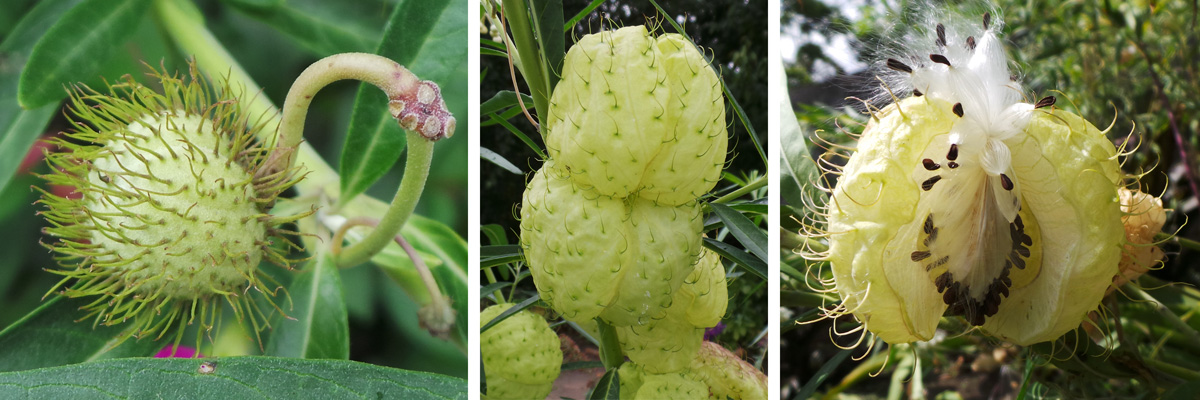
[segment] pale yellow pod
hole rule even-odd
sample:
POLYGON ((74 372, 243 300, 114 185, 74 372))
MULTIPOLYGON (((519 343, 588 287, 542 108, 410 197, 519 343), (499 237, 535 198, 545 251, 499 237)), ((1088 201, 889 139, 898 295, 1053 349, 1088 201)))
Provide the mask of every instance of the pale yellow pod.
POLYGON ((711 342, 704 342, 690 368, 693 375, 705 383, 708 387, 714 399, 754 400, 765 400, 768 395, 766 375, 719 344, 711 342))
POLYGON ((1123 234, 1116 191, 1121 177, 1113 146, 1093 125, 1066 111, 1030 110, 1031 120, 1021 134, 986 144, 1001 149, 990 154, 1011 155, 1011 167, 998 173, 984 171, 984 143, 988 136, 961 125, 962 106, 926 96, 908 98, 877 113, 864 132, 827 205, 830 250, 828 256, 845 311, 853 314, 872 332, 890 344, 930 340, 942 315, 962 315, 988 333, 1021 345, 1052 340, 1079 325, 1086 313, 1095 309, 1116 271, 1123 234), (983 263, 989 255, 1000 262, 983 263))
POLYGON ((1095 310, 1117 272, 1124 235, 1118 192, 1122 176, 1114 146, 1095 126, 1075 114, 1062 110, 1052 112, 1036 111, 1026 131, 1028 136, 1007 141, 1013 150, 1013 167, 1022 183, 1024 203, 1036 218, 1041 231, 1042 264, 1039 275, 1026 286, 1015 288, 996 314, 982 326, 985 331, 1016 344, 1027 345, 1055 339, 1080 325, 1088 312, 1095 310))
POLYGON ((679 34, 664 34, 657 38, 656 47, 663 55, 670 95, 667 105, 667 132, 660 150, 649 164, 638 195, 664 204, 679 205, 692 201, 708 192, 719 181, 728 143, 725 115, 725 102, 720 80, 713 68, 692 43, 679 34))
POLYGON ((634 245, 626 231, 627 215, 623 202, 597 193, 573 182, 564 171, 559 170, 554 161, 548 161, 531 179, 524 193, 521 211, 521 245, 535 283, 542 298, 566 318, 575 321, 585 321, 596 317, 615 300, 624 271, 621 267, 629 264, 634 256, 634 245))
POLYGON ((706 328, 716 326, 724 316, 728 303, 728 291, 724 268, 719 255, 711 250, 703 249, 700 259, 679 290, 675 300, 687 306, 686 316, 689 323, 695 326, 706 328))
POLYGON ((620 289, 613 304, 601 314, 602 318, 615 326, 642 325, 661 318, 673 302, 672 298, 694 266, 701 249, 701 234, 703 221, 700 205, 694 202, 677 207, 656 204, 651 201, 635 197, 626 198, 626 204, 629 209, 628 229, 635 256, 628 259, 629 263, 621 266, 622 276, 619 282, 620 289))
POLYGON ((550 156, 582 186, 612 197, 626 197, 638 190, 647 166, 658 152, 667 132, 667 109, 669 88, 665 86, 666 74, 661 57, 654 45, 654 40, 643 26, 632 26, 615 30, 586 35, 570 48, 564 60, 562 79, 551 96, 550 115, 551 124, 545 131, 546 145, 550 156))

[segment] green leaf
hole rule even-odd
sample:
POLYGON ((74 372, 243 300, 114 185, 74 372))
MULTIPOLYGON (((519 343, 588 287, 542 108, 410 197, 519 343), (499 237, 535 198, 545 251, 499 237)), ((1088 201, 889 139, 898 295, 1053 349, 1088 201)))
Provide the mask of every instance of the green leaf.
POLYGON ((489 246, 482 246, 480 250, 480 264, 481 268, 486 268, 498 265, 506 264, 519 261, 523 258, 523 254, 519 245, 493 245, 489 246))
POLYGON ((149 4, 149 0, 86 0, 65 13, 35 45, 21 76, 18 88, 18 99, 24 108, 38 108, 58 101, 68 95, 63 86, 92 78, 107 60, 121 49, 121 45, 136 31, 149 4))
POLYGON ((766 233, 753 222, 742 214, 725 205, 717 203, 709 203, 715 214, 723 221, 726 227, 735 238, 753 254, 763 260, 767 259, 766 245, 768 241, 766 233))
POLYGON ((19 108, 11 108, 0 111, 0 129, 0 188, 4 188, 13 177, 30 148, 37 139, 58 109, 57 105, 52 104, 31 110, 23 110, 19 108))
MULTIPOLYGON (((785 202, 796 207, 802 207, 804 203, 804 189, 811 182, 815 182, 819 175, 814 160, 810 157, 806 139, 798 122, 789 97, 785 89, 780 100, 780 115, 781 175, 780 195, 785 202)), ((782 80, 786 89, 786 76, 782 80)))
MULTIPOLYGON (((74 320, 85 316, 79 309, 92 302, 96 298, 79 298, 71 299, 55 295, 39 307, 0 332, 0 371, 17 371, 79 363, 115 356, 150 356, 169 343, 165 340, 156 342, 151 338, 129 339, 116 348, 112 346, 115 339, 121 337, 131 325, 93 326, 91 319, 78 322, 74 320)), ((0 383, 0 393, 5 389, 0 383)), ((12 398, 1 394, 0 398, 12 398)))
MULTIPOLYGON (((503 111, 509 108, 518 106, 518 97, 516 93, 510 90, 504 90, 498 92, 491 98, 480 105, 480 115, 486 115, 503 111)), ((532 105, 532 97, 522 93, 519 98, 527 107, 532 105)))
POLYGON ((485 332, 492 327, 506 319, 510 316, 516 313, 526 309, 540 300, 540 294, 535 294, 535 295, 509 308, 491 320, 486 322, 480 321, 485 324, 481 327, 480 332, 485 332))
POLYGON ((512 282, 497 282, 485 286, 480 289, 480 298, 486 298, 491 295, 496 291, 507 287, 512 285, 512 282))
POLYGON ((63 14, 76 5, 81 0, 57 0, 41 2, 25 14, 0 45, 0 189, 4 188, 13 177, 25 155, 41 133, 58 107, 53 104, 30 110, 23 109, 17 102, 18 88, 21 74, 28 58, 39 38, 45 34, 63 14))
MULTIPOLYGON (((588 397, 589 400, 620 400, 620 381, 618 369, 609 369, 597 383, 588 397)), ((627 397, 633 397, 631 395, 627 397)))
POLYGON ((565 36, 562 28, 564 19, 561 0, 531 0, 531 19, 539 48, 543 71, 546 81, 546 89, 550 91, 545 94, 549 98, 559 79, 565 52, 565 36))
POLYGON ((767 279, 767 265, 765 261, 736 247, 729 244, 708 238, 703 238, 703 245, 713 251, 725 258, 745 267, 763 280, 767 279))
POLYGON ((584 18, 589 14, 596 8, 606 0, 593 0, 589 5, 578 13, 563 25, 563 31, 570 31, 578 22, 584 18))
POLYGON ((797 400, 812 398, 817 389, 833 372, 836 368, 848 358, 854 349, 847 349, 841 351, 823 365, 809 380, 799 391, 793 398, 797 400))
POLYGON ((272 329, 267 348, 267 354, 275 356, 316 359, 348 359, 350 346, 347 309, 344 300, 339 273, 332 258, 328 253, 320 252, 308 263, 312 265, 296 276, 287 290, 293 303, 291 309, 284 309, 285 313, 293 319, 283 319, 272 329))
POLYGON ((520 71, 528 87, 539 119, 546 114, 552 89, 548 81, 545 69, 531 18, 531 11, 524 0, 502 0, 503 8, 508 28, 511 33, 512 41, 516 49, 515 54, 520 54, 519 65, 515 65, 520 71))
POLYGON ((429 373, 408 371, 351 361, 329 360, 302 360, 272 357, 227 357, 212 359, 120 359, 47 369, 0 374, 0 398, 121 398, 144 399, 164 398, 283 399, 367 398, 402 399, 466 399, 467 385, 465 380, 429 373))
POLYGON ((494 164, 509 172, 518 175, 523 175, 523 172, 517 167, 501 155, 485 147, 480 147, 479 150, 481 158, 494 164))
MULTIPOLYGON (((460 120, 466 117, 467 40, 463 32, 466 28, 466 15, 461 11, 467 7, 465 0, 450 1, 440 0, 405 0, 398 5, 392 14, 377 53, 403 65, 421 79, 437 83, 450 111, 460 120)), ((341 201, 345 203, 365 190, 387 173, 405 149, 405 133, 387 109, 388 99, 384 93, 372 85, 364 84, 359 86, 348 132, 339 163, 341 178, 341 201)), ((464 121, 459 126, 466 130, 464 121)))
POLYGON ((293 1, 277 6, 251 3, 270 3, 263 1, 248 2, 249 1, 227 1, 226 3, 249 16, 274 28, 314 54, 321 57, 344 52, 370 52, 378 46, 383 24, 387 21, 379 14, 378 5, 366 2, 293 1))
POLYGON ((505 245, 509 244, 507 235, 506 235, 504 227, 498 224, 489 224, 481 227, 481 229, 492 245, 505 245))

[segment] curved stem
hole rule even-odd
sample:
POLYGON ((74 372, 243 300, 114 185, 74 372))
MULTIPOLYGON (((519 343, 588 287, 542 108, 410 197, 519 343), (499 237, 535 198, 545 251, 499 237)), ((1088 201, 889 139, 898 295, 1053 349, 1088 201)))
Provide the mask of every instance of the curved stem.
POLYGON ((423 139, 419 134, 409 131, 407 141, 407 157, 403 177, 397 192, 390 206, 380 221, 379 225, 361 241, 343 250, 337 257, 337 264, 340 268, 361 264, 383 249, 398 233, 414 210, 423 190, 431 163, 434 142, 423 139))
POLYGON ((385 57, 364 53, 343 53, 326 57, 314 63, 304 70, 291 87, 284 103, 282 120, 279 127, 277 144, 269 162, 276 162, 275 170, 285 170, 295 164, 292 152, 302 141, 307 110, 317 92, 329 84, 340 80, 353 79, 372 84, 385 92, 389 99, 389 111, 406 131, 419 133, 418 141, 434 141, 451 136, 457 123, 446 107, 438 86, 430 81, 421 81, 404 67, 385 57))

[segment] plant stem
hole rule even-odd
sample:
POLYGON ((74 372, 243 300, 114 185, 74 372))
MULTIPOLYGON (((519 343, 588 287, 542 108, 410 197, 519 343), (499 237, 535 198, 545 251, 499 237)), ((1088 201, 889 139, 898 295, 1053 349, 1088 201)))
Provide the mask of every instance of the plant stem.
POLYGON ((385 92, 389 99, 389 110, 406 131, 421 133, 416 139, 434 141, 450 136, 453 132, 456 122, 447 109, 436 84, 426 81, 422 81, 404 67, 385 57, 364 53, 342 53, 326 57, 307 67, 294 82, 288 93, 284 103, 282 120, 278 131, 279 138, 274 152, 272 159, 280 163, 275 170, 289 169, 294 164, 291 149, 295 148, 302 142, 304 125, 308 108, 314 96, 323 88, 333 82, 351 79, 370 83, 385 92))
POLYGON ((1155 235, 1155 240, 1160 241, 1173 241, 1177 243, 1186 248, 1194 250, 1200 250, 1200 242, 1170 234, 1160 232, 1155 235))
POLYGON ((745 186, 712 201, 714 203, 725 203, 751 192, 767 185, 767 176, 765 175, 756 179, 745 186))
POLYGON ((434 142, 425 139, 416 133, 409 131, 407 141, 408 148, 405 169, 401 183, 393 200, 377 227, 361 241, 345 249, 337 258, 337 264, 340 268, 364 263, 385 247, 398 233, 414 210, 423 190, 430 169, 433 152, 434 142))
POLYGON ((1174 327, 1175 332, 1185 337, 1189 341, 1196 345, 1200 345, 1200 334, 1180 318, 1167 307, 1145 291, 1135 285, 1127 285, 1125 288, 1134 296, 1150 302, 1157 312, 1174 327))
POLYGON ((1200 373, 1165 362, 1148 358, 1143 360, 1146 365, 1166 373, 1188 381, 1193 381, 1200 380, 1200 373))
POLYGON ((598 325, 600 348, 600 356, 606 370, 611 370, 620 367, 624 362, 624 356, 621 350, 619 340, 615 328, 600 318, 595 318, 598 325))

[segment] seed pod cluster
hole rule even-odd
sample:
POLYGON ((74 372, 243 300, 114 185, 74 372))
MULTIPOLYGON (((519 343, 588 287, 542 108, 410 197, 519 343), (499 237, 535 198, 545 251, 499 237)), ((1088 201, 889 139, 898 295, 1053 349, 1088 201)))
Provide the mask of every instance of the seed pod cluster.
POLYGON ((698 198, 711 190, 719 178, 727 146, 724 99, 720 80, 701 53, 683 36, 671 33, 652 37, 642 25, 584 36, 567 53, 561 79, 552 94, 543 132, 550 157, 527 185, 521 209, 521 244, 541 298, 570 321, 589 321, 598 317, 616 327, 623 350, 631 360, 655 374, 681 371, 690 364, 701 344, 704 328, 716 325, 724 314, 727 298, 724 269, 717 255, 702 249, 703 216, 698 198))
POLYGON ((630 399, 701 398, 746 400, 757 399, 766 399, 768 395, 766 375, 716 343, 704 342, 688 367, 680 370, 656 374, 642 364, 628 363, 622 365, 619 370, 621 382, 621 399, 630 399))
MULTIPOLYGON (((487 394, 482 398, 489 399, 544 399, 551 391, 553 382, 559 375, 563 357, 558 337, 543 318, 527 310, 521 310, 480 334, 480 345, 487 382, 487 394)), ((498 304, 487 308, 480 315, 481 324, 486 324, 514 305, 512 304, 498 304)))
POLYGON ((642 326, 665 316, 677 290, 695 267, 701 248, 702 216, 697 198, 716 185, 727 147, 723 97, 718 77, 696 48, 679 35, 650 36, 644 27, 636 26, 585 36, 566 54, 563 77, 553 93, 544 131, 550 158, 530 181, 524 194, 521 212, 522 244, 541 297, 567 318, 578 321, 600 317, 617 326, 642 326))
POLYGON ((257 145, 253 138, 256 127, 244 113, 227 85, 216 95, 193 67, 190 80, 157 74, 162 94, 129 78, 100 93, 84 87, 76 88, 70 99, 76 130, 55 141, 65 151, 47 155, 53 172, 43 177, 53 185, 71 186, 82 196, 68 199, 43 191, 44 215, 51 224, 44 233, 57 239, 48 246, 58 253, 62 269, 51 271, 66 277, 58 286, 67 297, 98 296, 96 301, 85 308, 96 322, 111 325, 131 320, 135 327, 130 335, 164 334, 179 325, 197 323, 209 328, 217 321, 221 303, 229 302, 239 318, 248 317, 257 329, 265 316, 248 292, 272 294, 276 288, 266 286, 257 266, 264 259, 287 267, 289 261, 275 243, 290 243, 275 226, 298 217, 271 216, 269 208, 279 194, 300 179, 295 168, 267 174, 261 168, 271 150, 257 145))

